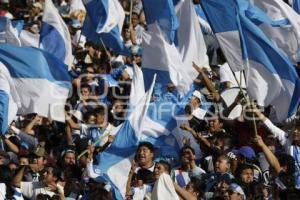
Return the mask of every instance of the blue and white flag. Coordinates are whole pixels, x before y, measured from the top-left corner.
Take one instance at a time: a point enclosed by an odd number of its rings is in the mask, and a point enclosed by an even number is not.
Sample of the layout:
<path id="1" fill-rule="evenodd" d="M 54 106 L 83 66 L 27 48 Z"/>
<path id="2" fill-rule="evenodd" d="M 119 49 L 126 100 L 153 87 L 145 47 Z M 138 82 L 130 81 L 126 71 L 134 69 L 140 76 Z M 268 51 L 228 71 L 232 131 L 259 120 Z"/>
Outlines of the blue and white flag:
<path id="1" fill-rule="evenodd" d="M 165 88 L 169 83 L 173 83 L 181 94 L 187 93 L 193 80 L 189 76 L 185 68 L 183 63 L 182 58 L 174 43 L 172 44 L 166 41 L 164 36 L 158 24 L 156 23 L 148 26 L 148 31 L 144 34 L 142 46 L 143 50 L 143 56 L 142 67 L 144 75 L 145 85 L 145 89 L 149 88 L 153 74 L 157 74 L 157 82 L 161 84 Z"/>
<path id="2" fill-rule="evenodd" d="M 97 167 L 102 173 L 101 177 L 112 185 L 115 199 L 119 200 L 124 199 L 128 174 L 131 167 L 131 163 L 130 159 L 133 157 L 140 140 L 141 136 L 141 132 L 147 112 L 148 108 L 150 102 L 155 81 L 155 76 L 153 82 L 149 90 L 143 97 L 136 105 L 133 111 L 128 118 L 123 124 L 116 136 L 115 140 L 109 148 L 100 154 L 99 161 L 99 166 Z"/>
<path id="3" fill-rule="evenodd" d="M 0 17 L 0 43 L 5 43 L 12 44 L 16 45 L 21 46 L 21 43 L 18 36 L 18 31 L 15 27 L 14 28 L 10 19 L 6 17 Z"/>
<path id="4" fill-rule="evenodd" d="M 257 101 L 258 105 L 265 106 L 272 105 L 276 111 L 277 118 L 280 122 L 296 113 L 297 108 L 300 100 L 300 83 L 299 78 L 292 64 L 287 57 L 280 52 L 257 26 L 253 21 L 254 14 L 259 14 L 255 16 L 258 21 L 269 23 L 275 25 L 283 22 L 274 22 L 262 12 L 254 12 L 258 9 L 248 10 L 250 2 L 243 0 L 231 0 L 227 1 L 207 0 L 201 0 L 202 6 L 207 14 L 211 25 L 223 48 L 225 54 L 228 60 L 238 57 L 241 65 L 241 69 L 245 69 L 247 82 L 247 90 L 251 98 Z M 240 68 L 240 66 L 233 66 L 233 62 L 229 62 L 232 68 Z M 228 19 L 225 23 L 221 19 Z M 243 61 L 247 62 L 244 65 Z"/>
<path id="5" fill-rule="evenodd" d="M 203 32 L 204 33 L 208 34 L 212 34 L 212 30 L 210 26 L 206 16 L 200 4 L 196 4 L 198 5 L 195 5 L 195 10 L 197 14 L 199 22 L 201 25 L 201 29 Z"/>
<path id="6" fill-rule="evenodd" d="M 5 66 L 0 61 L 0 135 L 5 134 L 5 133 L 8 129 L 9 125 L 17 114 L 17 111 L 20 104 L 19 97 L 17 93 L 13 82 L 11 77 L 10 76 L 9 72 Z"/>
<path id="7" fill-rule="evenodd" d="M 67 65 L 71 67 L 73 60 L 72 51 L 71 38 L 70 33 L 67 26 L 60 15 L 57 9 L 52 2 L 52 0 L 45 0 L 45 6 L 43 14 L 41 31 L 40 32 L 40 42 L 41 48 L 50 53 L 54 55 L 61 60 Z"/>
<path id="8" fill-rule="evenodd" d="M 198 72 L 192 67 L 193 62 L 202 67 L 209 68 L 209 60 L 207 54 L 206 55 L 207 50 L 206 46 L 201 29 L 194 6 L 193 2 L 190 0 L 186 0 L 183 2 L 179 2 L 176 7 L 176 14 L 180 24 L 178 29 L 176 33 L 176 40 L 175 44 L 181 55 L 184 66 L 182 67 L 187 73 L 190 81 L 189 82 L 190 86 L 193 82 L 192 81 L 198 76 Z"/>
<path id="9" fill-rule="evenodd" d="M 10 85 L 13 85 L 19 97 L 20 106 L 18 110 L 18 114 L 36 113 L 42 116 L 51 118 L 51 119 L 64 122 L 65 119 L 64 112 L 65 103 L 71 88 L 71 79 L 69 75 L 65 64 L 54 56 L 40 49 L 28 47 L 20 47 L 4 44 L 0 46 L 0 60 L 5 66 L 9 72 L 10 77 L 12 80 Z"/>
<path id="10" fill-rule="evenodd" d="M 157 23 L 159 25 L 160 29 L 164 35 L 166 40 L 170 43 L 174 42 L 175 38 L 175 32 L 179 26 L 179 24 L 178 20 L 176 16 L 174 5 L 172 0 L 143 0 L 143 7 L 147 24 L 149 25 Z"/>
<path id="11" fill-rule="evenodd" d="M 40 38 L 40 34 L 36 34 L 26 30 L 22 30 L 19 37 L 21 42 L 21 46 L 25 46 L 39 48 L 40 44 L 39 46 Z"/>
<path id="12" fill-rule="evenodd" d="M 114 51 L 118 53 L 127 53 L 121 35 L 121 33 L 125 17 L 125 14 L 123 8 L 117 0 L 84 0 L 83 2 L 87 11 L 87 13 L 83 27 L 82 34 L 86 36 L 87 40 L 90 40 L 97 44 L 101 44 L 103 40 L 103 42 L 106 46 L 110 48 Z"/>
<path id="13" fill-rule="evenodd" d="M 298 0 L 292 0 L 292 7 L 299 15 L 300 13 L 300 1 Z"/>
<path id="14" fill-rule="evenodd" d="M 258 0 L 250 0 L 253 4 L 263 10 L 268 16 L 274 20 L 284 20 L 288 18 L 289 24 L 284 26 L 278 27 L 274 27 L 267 24 L 258 24 L 261 29 L 272 42 L 289 57 L 290 60 L 295 64 L 300 61 L 300 15 L 293 10 L 290 6 L 281 0 L 266 0 L 262 1 Z"/>

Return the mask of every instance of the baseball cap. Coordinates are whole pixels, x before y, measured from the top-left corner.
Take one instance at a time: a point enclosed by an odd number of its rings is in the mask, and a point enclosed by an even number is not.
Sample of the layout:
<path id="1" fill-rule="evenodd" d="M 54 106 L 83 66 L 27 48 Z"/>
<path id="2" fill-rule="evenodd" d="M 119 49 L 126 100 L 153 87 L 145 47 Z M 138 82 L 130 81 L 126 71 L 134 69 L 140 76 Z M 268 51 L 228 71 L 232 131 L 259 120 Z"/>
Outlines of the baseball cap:
<path id="1" fill-rule="evenodd" d="M 47 155 L 47 153 L 44 147 L 39 147 L 35 150 L 34 155 L 36 155 L 38 157 L 46 157 Z"/>
<path id="2" fill-rule="evenodd" d="M 197 90 L 195 90 L 192 95 L 199 99 L 200 101 L 201 99 L 201 93 Z"/>
<path id="3" fill-rule="evenodd" d="M 36 2 L 31 6 L 41 9 L 39 10 L 43 10 L 43 7 L 41 3 L 37 2 Z"/>
<path id="4" fill-rule="evenodd" d="M 254 150 L 249 146 L 243 146 L 238 150 L 238 154 L 244 156 L 245 158 L 253 160 L 256 156 Z"/>
<path id="5" fill-rule="evenodd" d="M 73 114 L 71 115 L 74 116 L 77 120 L 82 121 L 82 117 L 83 119 L 82 114 L 79 110 L 73 110 L 69 113 Z"/>
<path id="6" fill-rule="evenodd" d="M 238 184 L 234 183 L 230 184 L 230 185 L 228 190 L 233 192 L 236 193 L 237 193 L 243 196 L 244 199 L 246 199 L 246 198 L 245 194 L 243 190 Z"/>

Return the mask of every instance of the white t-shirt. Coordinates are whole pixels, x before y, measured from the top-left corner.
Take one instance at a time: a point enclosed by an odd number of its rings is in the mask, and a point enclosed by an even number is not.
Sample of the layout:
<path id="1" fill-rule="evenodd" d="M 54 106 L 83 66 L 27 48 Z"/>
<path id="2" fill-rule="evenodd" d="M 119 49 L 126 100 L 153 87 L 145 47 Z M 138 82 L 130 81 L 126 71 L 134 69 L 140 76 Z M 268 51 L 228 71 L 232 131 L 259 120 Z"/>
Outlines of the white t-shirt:
<path id="1" fill-rule="evenodd" d="M 0 200 L 3 200 L 7 198 L 5 198 L 6 194 L 6 185 L 4 183 L 0 183 Z M 13 196 L 15 199 L 16 200 L 24 200 L 24 199 L 22 195 L 22 193 L 20 188 L 14 188 L 15 192 Z"/>
<path id="2" fill-rule="evenodd" d="M 27 198 L 35 200 L 37 195 L 40 194 L 46 194 L 50 196 L 51 197 L 57 194 L 49 190 L 49 188 L 45 187 L 45 185 L 43 183 L 39 182 L 21 182 L 21 190 L 23 195 Z"/>
<path id="3" fill-rule="evenodd" d="M 148 185 L 145 184 L 141 187 L 134 187 L 132 188 L 133 192 L 133 200 L 144 200 L 145 198 L 145 196 L 147 193 L 152 191 L 152 187 Z"/>

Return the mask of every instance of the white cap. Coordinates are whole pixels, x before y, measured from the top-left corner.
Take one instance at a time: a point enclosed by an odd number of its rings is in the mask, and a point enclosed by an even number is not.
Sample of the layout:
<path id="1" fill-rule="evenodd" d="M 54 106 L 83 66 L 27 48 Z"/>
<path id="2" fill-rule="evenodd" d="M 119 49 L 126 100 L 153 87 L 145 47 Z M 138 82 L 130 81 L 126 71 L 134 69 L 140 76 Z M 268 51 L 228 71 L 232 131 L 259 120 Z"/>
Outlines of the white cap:
<path id="1" fill-rule="evenodd" d="M 78 110 L 72 110 L 71 113 L 74 117 L 80 121 L 82 121 L 82 113 Z"/>
<path id="2" fill-rule="evenodd" d="M 199 99 L 200 101 L 201 99 L 201 93 L 197 90 L 195 90 L 192 95 Z"/>
<path id="3" fill-rule="evenodd" d="M 243 190 L 240 186 L 235 183 L 231 183 L 233 184 L 230 184 L 229 189 L 230 190 L 233 192 L 237 193 L 243 196 L 243 199 L 246 199 L 246 196 Z"/>
<path id="4" fill-rule="evenodd" d="M 41 3 L 37 2 L 36 1 L 33 5 L 33 7 L 40 8 L 38 9 L 43 10 L 43 7 Z"/>

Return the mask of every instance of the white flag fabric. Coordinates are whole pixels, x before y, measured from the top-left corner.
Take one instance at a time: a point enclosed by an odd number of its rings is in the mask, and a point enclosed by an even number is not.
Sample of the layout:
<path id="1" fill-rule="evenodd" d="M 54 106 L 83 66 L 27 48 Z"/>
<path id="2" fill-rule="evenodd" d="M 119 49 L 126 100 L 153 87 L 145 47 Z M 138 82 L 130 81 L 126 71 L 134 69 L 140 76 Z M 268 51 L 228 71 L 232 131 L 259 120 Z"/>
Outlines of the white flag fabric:
<path id="1" fill-rule="evenodd" d="M 143 59 L 142 66 L 144 74 L 144 77 L 151 76 L 156 73 L 158 74 L 157 82 L 167 85 L 169 83 L 173 83 L 177 88 L 179 92 L 183 94 L 188 92 L 191 85 L 193 81 L 189 76 L 185 68 L 180 54 L 174 44 L 169 44 L 166 40 L 158 24 L 153 24 L 148 26 L 148 31 L 144 33 L 143 44 L 142 42 L 143 52 Z M 150 79 L 146 77 L 145 82 L 147 89 L 147 85 L 150 85 Z"/>
<path id="2" fill-rule="evenodd" d="M 177 31 L 177 38 L 178 42 L 177 47 L 182 57 L 182 62 L 183 60 L 184 65 L 182 66 L 188 74 L 191 80 L 193 80 L 197 77 L 198 73 L 192 66 L 192 62 L 195 62 L 199 66 L 209 68 L 209 61 L 208 57 L 206 53 L 207 51 L 205 43 L 198 18 L 193 4 L 191 0 L 186 0 L 179 3 L 176 7 L 176 13 L 179 23 L 179 27 Z"/>
<path id="3" fill-rule="evenodd" d="M 281 0 L 251 0 L 253 4 L 261 9 L 267 13 L 269 17 L 270 17 L 274 20 L 281 20 L 288 19 L 290 24 L 290 25 L 278 27 L 273 27 L 267 24 L 263 24 L 259 26 L 270 40 L 289 57 L 291 61 L 295 64 L 300 61 L 300 15 L 291 7 L 285 3 Z"/>
<path id="4" fill-rule="evenodd" d="M 0 17 L 0 43 L 6 43 L 13 44 L 19 46 L 21 46 L 21 43 L 18 36 L 18 32 L 16 28 L 13 27 L 10 19 L 6 17 Z"/>
<path id="5" fill-rule="evenodd" d="M 73 60 L 71 40 L 69 29 L 60 15 L 57 9 L 52 2 L 52 0 L 45 0 L 45 6 L 42 21 L 42 25 L 40 33 L 40 38 L 41 48 L 54 55 L 59 59 L 65 62 L 64 63 L 70 67 L 72 64 Z"/>
<path id="6" fill-rule="evenodd" d="M 20 38 L 21 44 L 22 46 L 26 46 L 39 48 L 39 46 L 40 34 L 35 34 L 30 32 L 26 30 L 22 30 L 20 34 Z"/>
<path id="7" fill-rule="evenodd" d="M 170 175 L 164 173 L 162 174 L 161 174 L 159 178 L 155 183 L 151 196 L 151 200 L 178 200 L 180 199 L 175 190 L 172 179 L 171 179 Z"/>

